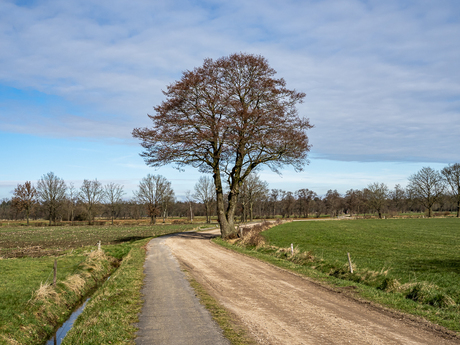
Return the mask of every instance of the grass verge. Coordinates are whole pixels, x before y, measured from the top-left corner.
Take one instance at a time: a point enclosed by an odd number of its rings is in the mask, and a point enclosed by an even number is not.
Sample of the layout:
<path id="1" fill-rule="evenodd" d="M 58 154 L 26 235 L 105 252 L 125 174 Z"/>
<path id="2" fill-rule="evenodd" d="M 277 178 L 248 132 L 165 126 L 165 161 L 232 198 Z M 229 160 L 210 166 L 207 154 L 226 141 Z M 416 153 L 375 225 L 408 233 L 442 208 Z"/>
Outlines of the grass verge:
<path id="1" fill-rule="evenodd" d="M 191 285 L 200 301 L 211 314 L 213 318 L 223 331 L 224 336 L 230 341 L 232 345 L 255 345 L 256 343 L 249 335 L 245 327 L 241 325 L 234 315 L 221 306 L 212 296 L 208 294 L 206 290 L 187 272 L 186 273 L 187 277 Z"/>
<path id="2" fill-rule="evenodd" d="M 135 333 L 137 329 L 133 324 L 138 321 L 138 315 L 142 306 L 141 294 L 140 292 L 144 277 L 143 268 L 145 257 L 145 246 L 150 239 L 142 239 L 131 243 L 123 249 L 130 249 L 116 272 L 97 290 L 88 303 L 86 307 L 64 339 L 62 345 L 73 344 L 134 344 Z"/>

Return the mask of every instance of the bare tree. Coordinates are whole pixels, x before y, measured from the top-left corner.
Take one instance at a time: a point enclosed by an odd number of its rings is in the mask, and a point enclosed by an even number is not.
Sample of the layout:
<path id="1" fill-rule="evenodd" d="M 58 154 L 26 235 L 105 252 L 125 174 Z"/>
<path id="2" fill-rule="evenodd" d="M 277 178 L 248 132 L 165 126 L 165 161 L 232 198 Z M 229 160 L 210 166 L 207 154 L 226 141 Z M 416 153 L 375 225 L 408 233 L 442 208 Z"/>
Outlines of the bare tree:
<path id="1" fill-rule="evenodd" d="M 399 184 L 395 184 L 394 190 L 390 191 L 388 197 L 390 198 L 392 206 L 393 209 L 399 212 L 404 212 L 407 206 L 407 199 L 406 192 Z"/>
<path id="2" fill-rule="evenodd" d="M 445 182 L 449 185 L 451 189 L 451 193 L 455 201 L 457 208 L 457 217 L 460 217 L 460 163 L 454 163 L 456 164 L 446 166 L 448 167 L 443 168 L 441 172 L 444 178 Z"/>
<path id="3" fill-rule="evenodd" d="M 206 223 L 210 223 L 211 210 L 212 204 L 215 198 L 215 191 L 214 184 L 211 178 L 207 176 L 201 176 L 197 182 L 194 187 L 195 193 L 192 195 L 195 199 L 204 204 L 205 210 L 206 219 Z"/>
<path id="4" fill-rule="evenodd" d="M 330 215 L 331 217 L 338 216 L 338 215 L 342 209 L 343 205 L 342 204 L 343 199 L 337 190 L 328 190 L 324 199 L 323 200 L 325 204 L 327 211 Z"/>
<path id="5" fill-rule="evenodd" d="M 171 183 L 164 177 L 160 175 L 153 175 L 149 174 L 140 181 L 138 191 L 134 192 L 136 200 L 141 203 L 145 205 L 152 224 L 156 224 L 156 218 L 160 213 L 162 202 L 164 196 L 171 188 Z"/>
<path id="6" fill-rule="evenodd" d="M 258 175 L 253 172 L 244 180 L 243 184 L 243 188 L 246 200 L 249 207 L 249 221 L 252 221 L 254 216 L 254 204 L 261 199 L 264 195 L 268 193 L 268 184 L 266 181 L 262 181 Z"/>
<path id="7" fill-rule="evenodd" d="M 104 187 L 104 198 L 110 209 L 111 219 L 111 223 L 113 226 L 114 222 L 114 216 L 117 205 L 119 205 L 122 200 L 122 198 L 125 193 L 123 190 L 123 186 L 112 182 L 107 184 Z"/>
<path id="8" fill-rule="evenodd" d="M 310 204 L 313 199 L 317 196 L 316 193 L 306 188 L 305 189 L 301 189 L 297 191 L 296 190 L 297 201 L 299 205 L 299 215 L 305 217 L 303 218 L 308 218 L 309 214 Z"/>
<path id="9" fill-rule="evenodd" d="M 368 184 L 367 191 L 368 201 L 369 207 L 377 212 L 380 220 L 382 217 L 382 210 L 387 203 L 387 199 L 389 192 L 387 185 L 383 183 L 376 183 Z"/>
<path id="10" fill-rule="evenodd" d="M 439 199 L 442 196 L 445 189 L 444 180 L 439 172 L 429 167 L 423 167 L 420 171 L 415 174 L 411 175 L 408 179 L 409 183 L 407 187 L 410 191 L 412 195 L 419 199 L 421 203 L 428 211 L 428 217 L 432 217 L 432 207 Z"/>
<path id="11" fill-rule="evenodd" d="M 33 185 L 30 181 L 26 181 L 23 185 L 18 184 L 14 191 L 12 202 L 13 207 L 14 207 L 20 211 L 24 210 L 26 215 L 27 225 L 29 225 L 29 216 L 32 209 L 37 202 L 37 191 Z"/>
<path id="12" fill-rule="evenodd" d="M 89 224 L 91 225 L 93 216 L 93 212 L 96 206 L 100 204 L 104 197 L 104 190 L 101 183 L 97 179 L 93 180 L 87 180 L 85 179 L 82 184 L 80 188 L 79 197 L 80 201 L 85 205 Z"/>
<path id="13" fill-rule="evenodd" d="M 156 115 L 149 116 L 153 122 L 153 128 L 137 128 L 133 130 L 133 136 L 140 139 L 145 151 L 141 154 L 147 164 L 154 167 L 175 163 L 179 169 L 189 165 L 197 168 L 202 172 L 212 173 L 216 190 L 217 210 L 222 236 L 226 238 L 236 235 L 234 220 L 239 191 L 245 178 L 259 165 L 265 165 L 277 172 L 283 165 L 291 165 L 298 171 L 303 169 L 310 148 L 306 131 L 312 127 L 307 119 L 298 117 L 296 105 L 302 101 L 306 94 L 287 89 L 284 80 L 274 78 L 275 72 L 264 57 L 240 53 L 214 60 L 206 59 L 202 67 L 184 73 L 181 80 L 169 85 L 164 93 L 167 99 L 155 108 Z M 229 189 L 227 207 L 224 202 L 223 177 L 228 181 Z"/>
<path id="14" fill-rule="evenodd" d="M 78 199 L 78 192 L 73 183 L 71 182 L 68 187 L 67 190 L 67 202 L 70 213 L 69 219 L 70 219 L 72 226 L 74 221 L 75 215 L 75 210 L 77 205 Z"/>
<path id="15" fill-rule="evenodd" d="M 49 218 L 49 224 L 50 226 L 52 221 L 56 224 L 57 211 L 62 205 L 65 199 L 66 191 L 66 185 L 63 179 L 56 176 L 53 172 L 49 172 L 41 177 L 37 184 L 37 189 L 39 198 L 46 208 Z"/>
<path id="16" fill-rule="evenodd" d="M 161 199 L 161 205 L 163 217 L 163 223 L 167 222 L 166 221 L 166 218 L 168 215 L 169 206 L 174 203 L 175 199 L 175 194 L 169 183 L 169 185 L 166 188 Z"/>
<path id="17" fill-rule="evenodd" d="M 194 199 L 192 195 L 190 190 L 187 190 L 186 193 L 185 198 L 187 203 L 189 207 L 189 219 L 192 223 L 193 221 L 194 216 L 193 209 L 193 199 Z"/>
<path id="18" fill-rule="evenodd" d="M 270 200 L 269 198 L 272 208 L 272 217 L 275 218 L 276 214 L 276 209 L 280 195 L 281 190 L 279 189 L 271 189 L 270 194 Z"/>

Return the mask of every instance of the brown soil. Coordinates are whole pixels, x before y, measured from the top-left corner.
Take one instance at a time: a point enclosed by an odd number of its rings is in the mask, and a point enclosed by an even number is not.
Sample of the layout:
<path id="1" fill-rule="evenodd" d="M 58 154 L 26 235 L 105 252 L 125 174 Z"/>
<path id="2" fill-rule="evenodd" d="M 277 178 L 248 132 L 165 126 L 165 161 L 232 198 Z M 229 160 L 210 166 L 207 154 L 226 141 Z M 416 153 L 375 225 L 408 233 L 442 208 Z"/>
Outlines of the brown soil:
<path id="1" fill-rule="evenodd" d="M 453 344 L 460 344 L 454 333 L 432 324 L 375 306 L 369 303 L 363 303 L 352 297 L 353 291 L 345 289 L 336 291 L 319 285 L 305 278 L 260 261 L 225 249 L 208 240 L 218 231 L 202 233 L 191 233 L 169 237 L 165 242 L 182 264 L 186 266 L 195 279 L 221 304 L 239 318 L 259 344 Z"/>

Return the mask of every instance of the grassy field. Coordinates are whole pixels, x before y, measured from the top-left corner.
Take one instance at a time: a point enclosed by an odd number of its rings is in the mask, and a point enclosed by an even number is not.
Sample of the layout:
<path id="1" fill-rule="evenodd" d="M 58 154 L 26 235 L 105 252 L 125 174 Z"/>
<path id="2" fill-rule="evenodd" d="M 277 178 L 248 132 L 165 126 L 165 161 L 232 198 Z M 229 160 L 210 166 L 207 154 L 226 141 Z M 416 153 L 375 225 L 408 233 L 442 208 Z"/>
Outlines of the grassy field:
<path id="1" fill-rule="evenodd" d="M 460 220 L 451 218 L 444 219 L 413 219 L 391 220 L 369 220 L 314 222 L 297 222 L 287 223 L 265 231 L 263 235 L 269 243 L 279 247 L 288 247 L 292 243 L 303 251 L 311 251 L 314 256 L 332 264 L 337 267 L 347 264 L 347 252 L 349 252 L 356 268 L 378 271 L 390 269 L 387 276 L 397 279 L 401 284 L 413 282 L 425 281 L 433 283 L 444 289 L 460 304 L 460 259 L 458 255 L 460 247 Z"/>
<path id="2" fill-rule="evenodd" d="M 126 267 L 135 266 L 137 284 L 132 284 L 136 290 L 142 284 L 143 246 L 151 237 L 169 233 L 190 230 L 197 227 L 196 223 L 178 225 L 134 226 L 105 226 L 25 228 L 11 228 L 3 226 L 0 230 L 0 270 L 2 277 L 0 283 L 0 344 L 38 344 L 50 335 L 56 325 L 65 320 L 86 293 L 100 283 L 121 263 L 119 276 L 123 278 Z M 134 279 L 126 275 L 126 278 L 114 280 L 128 291 L 126 296 L 134 302 L 140 304 L 140 296 L 136 301 L 136 295 L 125 286 Z M 118 305 L 115 297 L 107 301 L 111 306 L 111 310 L 122 310 L 130 305 L 123 299 Z M 57 283 L 55 287 L 48 284 L 53 282 L 53 267 L 55 258 L 58 263 Z M 100 239 L 104 255 L 93 257 L 97 250 L 96 244 Z M 131 314 L 123 312 L 131 317 L 136 314 L 136 309 L 132 307 Z M 137 257 L 133 265 L 132 256 Z M 133 335 L 132 327 L 128 330 Z"/>
<path id="3" fill-rule="evenodd" d="M 276 226 L 261 233 L 266 240 L 266 246 L 231 246 L 220 240 L 220 243 L 272 263 L 339 286 L 355 285 L 361 296 L 387 306 L 425 318 L 458 332 L 460 331 L 460 259 L 459 255 L 460 243 L 460 220 L 453 218 L 436 218 L 434 219 L 387 219 L 292 222 Z M 347 253 L 351 254 L 354 270 L 353 275 L 349 271 Z M 291 242 L 295 249 L 293 256 L 290 249 Z"/>

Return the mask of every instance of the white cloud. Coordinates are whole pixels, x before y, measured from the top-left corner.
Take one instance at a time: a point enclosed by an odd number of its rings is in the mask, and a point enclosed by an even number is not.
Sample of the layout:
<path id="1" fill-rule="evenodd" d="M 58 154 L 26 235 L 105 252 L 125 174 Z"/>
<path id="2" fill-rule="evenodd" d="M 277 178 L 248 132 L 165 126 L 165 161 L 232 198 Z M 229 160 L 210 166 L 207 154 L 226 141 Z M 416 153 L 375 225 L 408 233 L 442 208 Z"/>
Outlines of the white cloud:
<path id="1" fill-rule="evenodd" d="M 454 148 L 459 146 L 460 120 L 460 46 L 456 43 L 460 34 L 460 5 L 455 1 L 422 2 L 337 0 L 324 2 L 310 1 L 236 1 L 223 3 L 219 1 L 188 2 L 184 1 L 99 1 L 95 3 L 75 0 L 63 1 L 40 1 L 28 6 L 19 6 L 7 1 L 0 4 L 0 84 L 21 89 L 34 89 L 45 95 L 54 95 L 67 104 L 60 108 L 53 105 L 4 101 L 0 129 L 15 132 L 38 133 L 46 136 L 105 137 L 129 138 L 132 127 L 148 125 L 147 113 L 162 100 L 161 89 L 180 77 L 181 71 L 200 65 L 205 57 L 217 57 L 239 51 L 263 54 L 291 87 L 308 93 L 299 113 L 309 117 L 316 128 L 309 133 L 314 151 L 318 156 L 336 160 L 393 161 L 405 160 L 443 162 L 458 161 L 458 154 Z"/>

